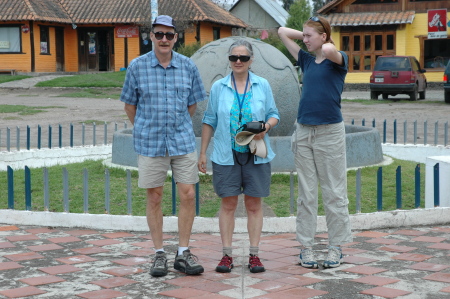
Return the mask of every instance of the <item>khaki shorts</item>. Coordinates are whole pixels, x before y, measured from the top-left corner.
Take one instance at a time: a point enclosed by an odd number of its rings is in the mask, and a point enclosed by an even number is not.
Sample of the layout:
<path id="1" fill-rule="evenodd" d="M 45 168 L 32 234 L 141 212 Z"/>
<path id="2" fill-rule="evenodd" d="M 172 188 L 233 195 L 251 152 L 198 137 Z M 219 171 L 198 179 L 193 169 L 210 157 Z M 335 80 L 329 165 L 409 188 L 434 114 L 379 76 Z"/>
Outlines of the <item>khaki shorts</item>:
<path id="1" fill-rule="evenodd" d="M 167 176 L 167 171 L 171 168 L 174 180 L 178 183 L 189 184 L 196 184 L 199 180 L 197 161 L 197 152 L 195 151 L 192 153 L 179 156 L 149 157 L 138 155 L 138 170 L 139 172 L 138 187 L 143 188 L 154 188 L 163 186 Z"/>

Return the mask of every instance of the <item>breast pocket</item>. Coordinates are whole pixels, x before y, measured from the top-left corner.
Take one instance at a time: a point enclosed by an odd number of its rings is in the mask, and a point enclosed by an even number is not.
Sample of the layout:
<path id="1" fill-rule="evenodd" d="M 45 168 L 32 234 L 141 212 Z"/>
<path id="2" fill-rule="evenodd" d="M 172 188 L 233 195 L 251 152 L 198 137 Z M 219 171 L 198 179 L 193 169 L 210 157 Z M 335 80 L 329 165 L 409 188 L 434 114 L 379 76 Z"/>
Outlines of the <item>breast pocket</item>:
<path id="1" fill-rule="evenodd" d="M 175 96 L 176 102 L 176 112 L 179 114 L 185 113 L 187 112 L 187 108 L 188 106 L 190 93 L 191 93 L 189 88 L 181 87 L 182 88 L 177 88 L 175 92 L 176 92 Z"/>

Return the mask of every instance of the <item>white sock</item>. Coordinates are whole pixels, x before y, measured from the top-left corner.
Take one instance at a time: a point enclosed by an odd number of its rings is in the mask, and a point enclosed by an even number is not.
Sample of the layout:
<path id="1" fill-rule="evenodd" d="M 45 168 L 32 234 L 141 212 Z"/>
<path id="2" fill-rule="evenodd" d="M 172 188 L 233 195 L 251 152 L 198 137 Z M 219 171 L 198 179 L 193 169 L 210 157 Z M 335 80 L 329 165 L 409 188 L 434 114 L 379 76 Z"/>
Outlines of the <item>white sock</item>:
<path id="1" fill-rule="evenodd" d="M 160 248 L 162 249 L 155 249 L 155 252 L 159 252 L 160 251 L 165 252 L 164 249 L 165 248 Z"/>
<path id="2" fill-rule="evenodd" d="M 182 255 L 184 250 L 190 249 L 187 247 L 178 247 L 178 255 Z"/>

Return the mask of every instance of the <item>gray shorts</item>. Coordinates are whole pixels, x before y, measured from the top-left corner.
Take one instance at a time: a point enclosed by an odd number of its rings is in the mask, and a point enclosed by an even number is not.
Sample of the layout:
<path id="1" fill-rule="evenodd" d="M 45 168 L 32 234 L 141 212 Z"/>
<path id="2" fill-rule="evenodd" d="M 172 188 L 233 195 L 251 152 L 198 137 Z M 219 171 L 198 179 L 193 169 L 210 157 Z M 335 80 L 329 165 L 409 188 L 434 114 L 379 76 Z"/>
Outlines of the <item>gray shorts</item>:
<path id="1" fill-rule="evenodd" d="M 220 165 L 212 162 L 213 176 L 213 183 L 214 189 L 217 195 L 222 198 L 243 194 L 254 197 L 266 197 L 270 195 L 271 171 L 271 167 L 270 163 L 259 164 L 255 164 L 253 154 L 246 165 L 248 153 L 244 153 L 234 152 L 234 165 Z M 238 159 L 242 165 L 236 162 L 236 159 Z"/>
<path id="2" fill-rule="evenodd" d="M 186 155 L 158 157 L 149 157 L 138 155 L 138 170 L 139 174 L 138 185 L 141 188 L 154 188 L 163 186 L 166 179 L 169 167 L 171 167 L 174 180 L 178 183 L 189 184 L 196 184 L 199 180 L 197 161 L 197 151 Z"/>

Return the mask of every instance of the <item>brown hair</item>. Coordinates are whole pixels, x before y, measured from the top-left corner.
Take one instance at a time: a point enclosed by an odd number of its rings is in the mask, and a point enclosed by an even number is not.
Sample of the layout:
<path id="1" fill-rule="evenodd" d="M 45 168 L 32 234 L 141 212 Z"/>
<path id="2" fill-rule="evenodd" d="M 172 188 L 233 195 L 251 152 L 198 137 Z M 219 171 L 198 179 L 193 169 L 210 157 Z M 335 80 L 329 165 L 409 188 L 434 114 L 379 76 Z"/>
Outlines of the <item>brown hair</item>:
<path id="1" fill-rule="evenodd" d="M 334 43 L 331 39 L 331 26 L 327 19 L 324 18 L 319 16 L 314 16 L 310 18 L 304 23 L 304 26 L 307 26 L 313 28 L 320 34 L 326 33 L 326 43 L 330 43 L 334 44 Z"/>

